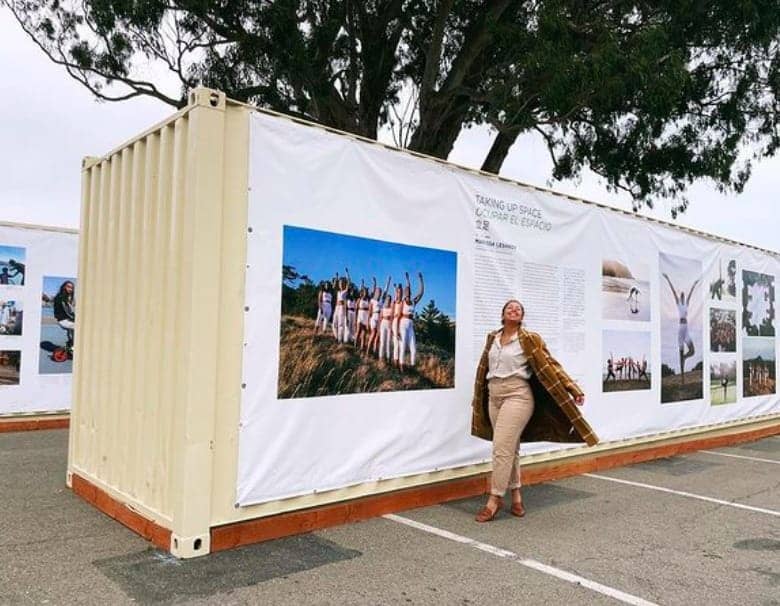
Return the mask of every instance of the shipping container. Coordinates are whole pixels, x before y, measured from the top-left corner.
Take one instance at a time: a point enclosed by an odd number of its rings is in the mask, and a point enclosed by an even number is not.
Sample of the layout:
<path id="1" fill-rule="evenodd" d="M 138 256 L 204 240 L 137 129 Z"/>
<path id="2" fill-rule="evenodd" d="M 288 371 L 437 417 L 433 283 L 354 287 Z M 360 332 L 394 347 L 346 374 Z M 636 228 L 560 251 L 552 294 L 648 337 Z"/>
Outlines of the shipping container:
<path id="1" fill-rule="evenodd" d="M 518 295 L 526 302 L 529 326 L 540 333 L 588 394 L 584 413 L 602 439 L 597 446 L 533 444 L 523 448 L 527 483 L 689 450 L 780 433 L 780 406 L 775 385 L 774 288 L 780 265 L 777 254 L 450 164 L 228 100 L 221 92 L 200 88 L 190 94 L 188 107 L 105 155 L 84 159 L 79 274 L 79 317 L 67 483 L 86 500 L 180 558 L 194 557 L 233 546 L 485 492 L 490 444 L 469 436 L 471 388 L 486 329 L 496 327 L 502 301 Z M 407 284 L 418 308 L 402 342 L 389 334 L 379 349 L 381 324 L 364 329 L 378 340 L 361 354 L 353 340 L 362 320 L 324 307 L 317 289 L 336 276 L 337 292 L 375 277 L 379 291 L 386 284 Z M 682 338 L 678 323 L 677 291 L 686 292 L 689 329 Z M 678 339 L 696 349 L 675 370 Z M 409 350 L 409 367 L 402 371 L 391 364 L 391 337 L 403 363 Z M 627 366 L 623 377 L 606 376 L 605 360 Z"/>

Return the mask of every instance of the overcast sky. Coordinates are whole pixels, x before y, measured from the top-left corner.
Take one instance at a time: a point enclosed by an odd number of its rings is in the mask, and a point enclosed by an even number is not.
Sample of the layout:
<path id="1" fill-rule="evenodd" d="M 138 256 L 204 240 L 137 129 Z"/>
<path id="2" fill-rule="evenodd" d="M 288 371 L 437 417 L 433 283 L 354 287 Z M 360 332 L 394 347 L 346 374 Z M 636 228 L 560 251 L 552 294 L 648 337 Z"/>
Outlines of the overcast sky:
<path id="1" fill-rule="evenodd" d="M 51 63 L 21 30 L 7 10 L 3 6 L 0 10 L 0 68 L 4 94 L 0 96 L 0 113 L 3 117 L 0 132 L 0 161 L 3 177 L 0 181 L 0 220 L 77 228 L 79 221 L 81 159 L 85 156 L 103 154 L 172 113 L 173 108 L 151 99 L 136 99 L 120 103 L 99 103 L 61 68 Z M 743 194 L 723 196 L 706 183 L 697 184 L 689 190 L 690 208 L 676 223 L 772 250 L 779 250 L 780 210 L 775 200 L 780 182 L 780 158 L 773 158 L 755 167 L 754 173 Z M 548 183 L 551 167 L 546 150 L 538 138 L 531 136 L 517 141 L 504 165 L 501 175 L 590 200 L 630 209 L 628 198 L 608 193 L 595 175 L 585 175 L 581 182 Z M 490 133 L 483 129 L 464 130 L 449 160 L 478 168 L 491 142 Z M 668 221 L 672 220 L 667 208 L 663 206 L 648 214 Z"/>

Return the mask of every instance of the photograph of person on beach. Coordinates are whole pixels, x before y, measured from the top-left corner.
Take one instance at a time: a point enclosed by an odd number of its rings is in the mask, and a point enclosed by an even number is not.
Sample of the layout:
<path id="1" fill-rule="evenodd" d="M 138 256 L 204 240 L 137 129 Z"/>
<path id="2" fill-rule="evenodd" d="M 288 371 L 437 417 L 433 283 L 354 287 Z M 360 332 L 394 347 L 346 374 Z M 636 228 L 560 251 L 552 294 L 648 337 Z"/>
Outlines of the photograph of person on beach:
<path id="1" fill-rule="evenodd" d="M 742 296 L 742 326 L 744 336 L 751 336 L 774 337 L 775 333 L 774 321 L 775 315 L 775 297 L 774 276 L 746 270 L 742 272 L 743 277 Z"/>
<path id="2" fill-rule="evenodd" d="M 454 388 L 457 255 L 453 252 L 291 226 L 283 226 L 282 290 L 278 395 L 279 399 L 388 391 Z"/>
<path id="3" fill-rule="evenodd" d="M 25 283 L 25 274 L 26 266 L 25 264 L 26 252 L 25 248 L 5 245 L 0 245 L 0 286 L 23 286 Z"/>
<path id="4" fill-rule="evenodd" d="M 704 298 L 704 289 L 702 285 L 702 264 L 699 260 L 659 253 L 661 301 L 661 350 L 662 356 L 661 403 L 701 399 L 703 395 L 703 382 L 702 333 Z"/>
<path id="5" fill-rule="evenodd" d="M 639 263 L 628 263 L 623 260 L 612 258 L 602 260 L 602 318 L 616 320 L 649 321 L 651 316 L 649 272 L 645 266 Z"/>

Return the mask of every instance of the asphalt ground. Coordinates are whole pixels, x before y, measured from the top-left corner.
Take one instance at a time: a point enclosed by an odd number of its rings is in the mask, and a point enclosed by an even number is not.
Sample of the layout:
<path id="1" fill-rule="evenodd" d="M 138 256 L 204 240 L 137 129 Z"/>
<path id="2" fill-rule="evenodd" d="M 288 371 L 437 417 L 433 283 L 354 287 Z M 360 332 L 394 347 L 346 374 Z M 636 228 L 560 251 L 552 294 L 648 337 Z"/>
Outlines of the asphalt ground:
<path id="1" fill-rule="evenodd" d="M 0 604 L 463 604 L 581 604 L 780 605 L 780 440 L 778 436 L 743 445 L 649 462 L 525 488 L 526 516 L 520 520 L 505 512 L 488 525 L 472 521 L 483 499 L 468 499 L 183 561 L 172 558 L 79 499 L 65 487 L 67 430 L 0 434 Z"/>

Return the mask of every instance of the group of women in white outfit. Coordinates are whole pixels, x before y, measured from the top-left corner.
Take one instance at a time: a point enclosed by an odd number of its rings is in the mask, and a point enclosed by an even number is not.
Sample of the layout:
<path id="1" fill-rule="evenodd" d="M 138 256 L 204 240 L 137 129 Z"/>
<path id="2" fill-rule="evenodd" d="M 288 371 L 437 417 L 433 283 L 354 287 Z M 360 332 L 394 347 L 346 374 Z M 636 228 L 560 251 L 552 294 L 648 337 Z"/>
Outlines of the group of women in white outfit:
<path id="1" fill-rule="evenodd" d="M 331 281 L 321 281 L 317 297 L 317 314 L 314 328 L 324 334 L 330 331 L 338 343 L 353 343 L 364 354 L 377 356 L 380 361 L 391 363 L 402 370 L 408 366 L 414 366 L 416 361 L 416 344 L 414 326 L 415 308 L 422 298 L 424 291 L 423 274 L 418 272 L 419 286 L 418 292 L 412 298 L 409 274 L 405 273 L 406 286 L 400 283 L 394 284 L 394 293 L 390 294 L 391 276 L 388 276 L 384 289 L 377 285 L 376 278 L 372 278 L 370 291 L 362 279 L 359 290 L 352 281 L 349 271 L 345 268 L 345 276 L 336 275 Z"/>

